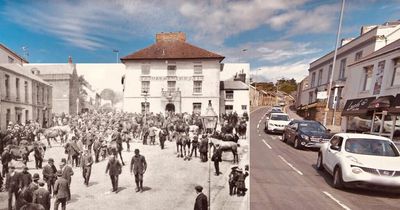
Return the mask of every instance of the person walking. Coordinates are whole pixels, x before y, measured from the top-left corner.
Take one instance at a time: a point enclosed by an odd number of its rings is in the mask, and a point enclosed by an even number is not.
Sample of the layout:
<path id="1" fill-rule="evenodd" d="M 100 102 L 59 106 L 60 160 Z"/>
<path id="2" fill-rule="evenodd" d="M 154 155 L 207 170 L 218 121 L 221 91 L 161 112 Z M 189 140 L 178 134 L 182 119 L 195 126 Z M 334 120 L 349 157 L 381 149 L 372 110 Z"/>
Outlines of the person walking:
<path id="1" fill-rule="evenodd" d="M 208 155 L 208 139 L 206 134 L 203 134 L 201 139 L 199 148 L 200 156 L 202 162 L 207 162 L 208 160 L 207 153 Z"/>
<path id="2" fill-rule="evenodd" d="M 19 193 L 22 187 L 22 182 L 19 173 L 15 171 L 15 166 L 11 165 L 8 167 L 9 171 L 6 176 L 6 178 L 5 187 L 8 193 L 8 209 L 10 210 L 14 209 L 12 207 L 12 201 L 13 195 L 15 198 L 15 203 L 16 209 L 19 209 L 18 200 L 19 202 Z"/>
<path id="3" fill-rule="evenodd" d="M 99 135 L 98 134 L 95 138 L 95 140 L 93 144 L 93 149 L 95 157 L 95 162 L 97 163 L 99 162 L 99 158 L 101 146 L 103 144 L 101 144 Z"/>
<path id="4" fill-rule="evenodd" d="M 117 193 L 118 187 L 118 178 L 122 171 L 122 166 L 120 162 L 114 157 L 116 156 L 110 156 L 110 158 L 106 168 L 106 174 L 108 173 L 110 177 L 112 184 L 112 188 L 114 189 L 111 191 Z"/>
<path id="5" fill-rule="evenodd" d="M 115 155 L 117 156 L 119 154 L 122 164 L 122 165 L 126 165 L 125 164 L 122 157 L 122 148 L 123 150 L 122 143 L 122 138 L 120 132 L 120 131 L 117 126 L 116 128 L 115 126 L 114 133 L 112 134 L 111 141 L 115 141 L 117 146 L 117 152 L 119 153 Z"/>
<path id="6" fill-rule="evenodd" d="M 195 157 L 197 157 L 197 149 L 199 145 L 198 134 L 195 134 L 193 137 L 192 143 L 191 154 L 190 152 L 190 157 L 192 157 L 193 153 L 195 153 Z"/>
<path id="7" fill-rule="evenodd" d="M 208 203 L 207 196 L 202 193 L 203 187 L 201 186 L 197 186 L 196 185 L 195 190 L 197 194 L 197 195 L 194 206 L 194 210 L 207 210 L 208 208 Z"/>
<path id="8" fill-rule="evenodd" d="M 54 195 L 55 197 L 54 210 L 58 210 L 59 205 L 61 204 L 61 206 L 62 210 L 65 210 L 66 208 L 67 200 L 69 192 L 69 186 L 68 181 L 64 178 L 62 176 L 62 171 L 60 170 L 56 172 L 57 177 L 58 177 L 54 185 Z"/>
<path id="9" fill-rule="evenodd" d="M 155 141 L 156 133 L 157 128 L 152 124 L 150 124 L 149 132 L 150 144 L 151 145 L 155 145 Z"/>
<path id="10" fill-rule="evenodd" d="M 84 180 L 84 184 L 87 186 L 89 186 L 89 181 L 91 174 L 91 168 L 93 163 L 93 159 L 91 154 L 89 153 L 87 149 L 85 149 L 83 154 L 81 162 L 82 168 L 82 173 Z"/>
<path id="11" fill-rule="evenodd" d="M 8 174 L 9 170 L 8 172 L 8 166 L 12 158 L 11 159 L 11 154 L 9 146 L 6 146 L 2 154 L 1 159 L 3 167 L 2 168 L 2 172 L 3 176 L 7 176 L 5 175 Z"/>
<path id="12" fill-rule="evenodd" d="M 53 158 L 49 158 L 48 161 L 48 165 L 44 166 L 43 169 L 42 173 L 43 175 L 43 179 L 47 184 L 48 190 L 50 193 L 50 194 L 52 193 L 52 189 L 54 189 L 54 184 L 56 180 L 56 175 L 57 169 L 54 164 L 54 160 Z"/>
<path id="13" fill-rule="evenodd" d="M 140 155 L 140 153 L 139 149 L 135 149 L 135 155 L 132 157 L 131 162 L 130 172 L 135 175 L 136 191 L 137 192 L 141 191 L 142 193 L 143 191 L 143 176 L 145 172 L 147 169 L 147 164 L 144 156 L 142 155 Z"/>
<path id="14" fill-rule="evenodd" d="M 161 149 L 164 149 L 165 146 L 164 145 L 168 134 L 166 129 L 162 129 L 159 133 L 159 137 L 160 145 Z"/>
<path id="15" fill-rule="evenodd" d="M 214 163 L 215 171 L 215 175 L 218 176 L 219 176 L 220 173 L 221 175 L 219 168 L 219 163 L 222 162 L 222 151 L 219 144 L 216 144 L 216 147 L 214 151 L 213 155 L 211 159 Z"/>
<path id="16" fill-rule="evenodd" d="M 45 182 L 41 180 L 38 181 L 39 188 L 34 191 L 33 194 L 33 198 L 32 202 L 40 205 L 44 207 L 45 210 L 50 210 L 50 203 L 51 197 L 49 192 L 45 187 Z"/>
<path id="17" fill-rule="evenodd" d="M 71 166 L 67 165 L 67 162 L 65 158 L 62 158 L 61 160 L 60 169 L 62 172 L 62 177 L 68 181 L 69 188 L 68 189 L 70 190 L 71 183 L 72 177 L 74 174 L 73 170 Z M 69 190 L 67 200 L 70 200 L 71 196 L 71 194 Z"/>
<path id="18" fill-rule="evenodd" d="M 42 169 L 42 165 L 44 154 L 44 152 L 43 147 L 42 147 L 38 144 L 37 143 L 34 147 L 34 153 L 35 165 L 36 169 Z"/>

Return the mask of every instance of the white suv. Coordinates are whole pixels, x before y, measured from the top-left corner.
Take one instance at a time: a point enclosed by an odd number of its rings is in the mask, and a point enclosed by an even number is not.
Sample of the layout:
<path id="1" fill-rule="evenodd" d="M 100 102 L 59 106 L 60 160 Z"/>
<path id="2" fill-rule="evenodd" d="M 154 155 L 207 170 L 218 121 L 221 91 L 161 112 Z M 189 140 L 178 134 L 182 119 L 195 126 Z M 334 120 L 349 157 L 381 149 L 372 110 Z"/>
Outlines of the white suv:
<path id="1" fill-rule="evenodd" d="M 333 136 L 329 142 L 324 143 L 321 147 L 319 152 L 316 166 L 318 170 L 325 170 L 333 176 L 333 186 L 336 188 L 351 186 L 371 189 L 375 187 L 379 189 L 395 190 L 396 191 L 400 190 L 400 155 L 399 151 L 393 142 L 387 138 L 373 135 L 361 134 L 340 133 Z"/>
<path id="2" fill-rule="evenodd" d="M 282 133 L 284 130 L 285 126 L 289 124 L 291 120 L 290 119 L 288 115 L 284 113 L 270 113 L 270 114 L 267 118 L 265 125 L 264 131 L 267 133 L 273 132 L 274 133 Z"/>

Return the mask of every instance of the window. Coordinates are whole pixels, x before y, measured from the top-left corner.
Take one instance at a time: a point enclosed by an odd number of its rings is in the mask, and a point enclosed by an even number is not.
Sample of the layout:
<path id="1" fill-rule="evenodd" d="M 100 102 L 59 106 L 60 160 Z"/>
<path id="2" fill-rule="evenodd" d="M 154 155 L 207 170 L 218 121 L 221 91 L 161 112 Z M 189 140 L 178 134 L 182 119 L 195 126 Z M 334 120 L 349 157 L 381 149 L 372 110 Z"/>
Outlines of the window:
<path id="1" fill-rule="evenodd" d="M 142 64 L 141 67 L 141 74 L 144 75 L 149 75 L 150 73 L 150 65 L 148 64 Z"/>
<path id="2" fill-rule="evenodd" d="M 142 91 L 140 92 L 145 93 L 149 93 L 150 89 L 150 81 L 142 81 L 141 87 L 142 85 L 141 89 Z"/>
<path id="3" fill-rule="evenodd" d="M 225 91 L 225 98 L 231 100 L 235 99 L 234 98 L 234 92 L 232 91 Z"/>
<path id="4" fill-rule="evenodd" d="M 195 64 L 194 67 L 194 72 L 195 76 L 197 74 L 202 74 L 202 65 L 200 64 Z"/>
<path id="5" fill-rule="evenodd" d="M 202 81 L 194 81 L 193 90 L 194 93 L 201 93 L 202 91 Z"/>
<path id="6" fill-rule="evenodd" d="M 168 90 L 169 91 L 175 91 L 176 83 L 176 81 L 169 81 L 167 82 Z"/>
<path id="7" fill-rule="evenodd" d="M 225 112 L 227 113 L 231 113 L 233 110 L 233 105 L 225 105 Z"/>
<path id="8" fill-rule="evenodd" d="M 142 113 L 147 113 L 148 112 L 150 107 L 150 103 L 148 102 L 142 102 L 141 105 L 141 109 Z"/>
<path id="9" fill-rule="evenodd" d="M 373 69 L 373 65 L 365 67 L 364 68 L 364 74 L 363 89 L 361 90 L 365 91 L 369 90 L 371 86 L 372 80 Z"/>
<path id="10" fill-rule="evenodd" d="M 6 99 L 9 99 L 10 97 L 10 77 L 9 75 L 5 75 L 5 81 L 6 95 Z"/>
<path id="11" fill-rule="evenodd" d="M 345 77 L 346 60 L 346 59 L 347 58 L 343 59 L 340 61 L 340 67 L 339 71 L 340 69 L 339 74 L 339 79 L 344 79 Z"/>
<path id="12" fill-rule="evenodd" d="M 167 68 L 167 75 L 170 76 L 176 76 L 176 65 L 168 65 Z"/>
<path id="13" fill-rule="evenodd" d="M 332 72 L 333 65 L 331 63 L 328 68 L 328 74 L 327 79 L 327 83 L 331 82 L 330 81 L 331 76 Z"/>
<path id="14" fill-rule="evenodd" d="M 6 125 L 8 125 L 11 119 L 10 120 L 11 116 L 11 110 L 9 109 L 7 109 L 6 114 Z"/>
<path id="15" fill-rule="evenodd" d="M 196 113 L 200 114 L 201 112 L 201 103 L 193 103 L 193 112 Z"/>
<path id="16" fill-rule="evenodd" d="M 318 86 L 321 85 L 322 81 L 322 75 L 323 71 L 321 68 L 319 71 L 317 84 Z"/>
<path id="17" fill-rule="evenodd" d="M 313 72 L 312 75 L 311 83 L 311 87 L 315 87 L 315 86 L 316 72 Z"/>
<path id="18" fill-rule="evenodd" d="M 44 97 L 45 99 L 45 90 L 43 86 L 42 88 L 42 104 L 46 103 L 45 102 Z"/>
<path id="19" fill-rule="evenodd" d="M 29 119 L 29 110 L 25 110 L 25 121 L 27 122 Z"/>
<path id="20" fill-rule="evenodd" d="M 398 58 L 394 60 L 394 68 L 392 78 L 391 86 L 393 86 L 400 85 L 400 58 Z"/>
<path id="21" fill-rule="evenodd" d="M 28 83 L 26 80 L 24 83 L 24 91 L 25 99 L 25 103 L 28 103 L 28 94 L 29 96 L 28 91 Z"/>
<path id="22" fill-rule="evenodd" d="M 309 104 L 313 102 L 313 96 L 314 92 L 312 91 L 310 91 L 309 94 Z"/>
<path id="23" fill-rule="evenodd" d="M 16 78 L 16 100 L 19 101 L 20 99 L 20 82 L 19 78 Z"/>
<path id="24" fill-rule="evenodd" d="M 13 58 L 9 56 L 8 57 L 8 63 L 14 63 L 14 58 Z"/>
<path id="25" fill-rule="evenodd" d="M 355 61 L 359 61 L 362 57 L 362 53 L 364 52 L 360 51 L 356 53 L 355 56 Z"/>
<path id="26" fill-rule="evenodd" d="M 40 98 L 40 94 L 39 91 L 40 93 L 39 85 L 37 85 L 36 88 L 36 95 L 37 97 L 36 104 L 40 104 L 40 99 L 39 96 Z"/>
<path id="27" fill-rule="evenodd" d="M 242 110 L 247 110 L 247 105 L 242 105 L 241 108 L 242 106 Z"/>

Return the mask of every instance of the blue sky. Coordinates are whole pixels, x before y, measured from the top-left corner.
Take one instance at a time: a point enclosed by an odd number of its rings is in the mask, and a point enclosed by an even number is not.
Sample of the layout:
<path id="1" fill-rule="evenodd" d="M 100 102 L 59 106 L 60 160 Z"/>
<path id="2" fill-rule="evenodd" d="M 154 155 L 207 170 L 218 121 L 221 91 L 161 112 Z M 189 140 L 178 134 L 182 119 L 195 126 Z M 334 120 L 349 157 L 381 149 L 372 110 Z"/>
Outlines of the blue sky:
<path id="1" fill-rule="evenodd" d="M 300 79 L 307 74 L 308 63 L 325 54 L 334 48 L 340 5 L 340 1 L 332 0 L 238 0 L 190 1 L 178 0 L 160 1 L 140 0 L 136 1 L 120 0 L 108 0 L 86 1 L 81 0 L 59 1 L 42 0 L 34 1 L 12 1 L 0 0 L 0 42 L 22 55 L 22 46 L 27 46 L 29 53 L 29 62 L 34 63 L 55 63 L 66 62 L 70 54 L 76 63 L 109 63 L 116 62 L 116 56 L 112 49 L 118 49 L 123 56 L 152 44 L 156 32 L 182 31 L 186 33 L 188 42 L 226 56 L 225 62 L 250 62 L 253 73 L 259 69 L 256 80 L 273 81 L 281 77 Z M 400 0 L 346 0 L 342 38 L 358 36 L 361 25 L 372 25 L 400 19 Z"/>

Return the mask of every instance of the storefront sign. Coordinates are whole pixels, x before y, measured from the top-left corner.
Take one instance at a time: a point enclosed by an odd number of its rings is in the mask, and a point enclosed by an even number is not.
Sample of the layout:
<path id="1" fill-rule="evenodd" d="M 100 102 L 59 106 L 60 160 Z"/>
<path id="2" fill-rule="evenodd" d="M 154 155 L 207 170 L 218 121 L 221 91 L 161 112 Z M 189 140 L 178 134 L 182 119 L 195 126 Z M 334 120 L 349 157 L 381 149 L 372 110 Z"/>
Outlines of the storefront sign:
<path id="1" fill-rule="evenodd" d="M 327 99 L 327 91 L 319 91 L 321 92 L 317 92 L 317 99 Z"/>
<path id="2" fill-rule="evenodd" d="M 352 99 L 347 101 L 344 107 L 342 114 L 343 116 L 348 115 L 354 115 L 366 113 L 368 110 L 367 111 L 368 105 L 376 98 L 374 97 L 368 97 L 370 98 Z"/>

